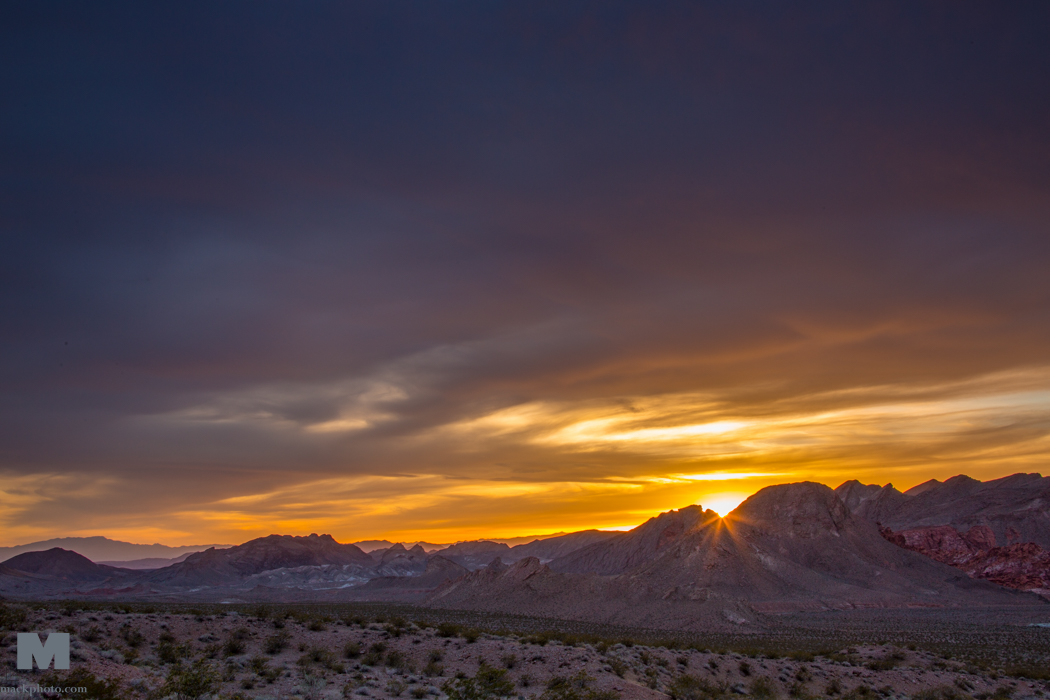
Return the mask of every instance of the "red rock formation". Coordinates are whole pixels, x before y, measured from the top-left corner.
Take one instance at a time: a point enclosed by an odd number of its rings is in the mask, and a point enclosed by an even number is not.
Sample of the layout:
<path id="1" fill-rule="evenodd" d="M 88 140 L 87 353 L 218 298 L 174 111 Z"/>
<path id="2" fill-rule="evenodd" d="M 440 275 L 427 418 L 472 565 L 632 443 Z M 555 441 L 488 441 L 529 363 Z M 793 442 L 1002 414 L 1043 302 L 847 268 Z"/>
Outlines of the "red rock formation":
<path id="1" fill-rule="evenodd" d="M 973 578 L 984 579 L 1008 588 L 1035 592 L 1050 597 L 1050 553 L 1035 543 L 1013 543 L 1003 547 L 996 546 L 996 541 L 991 529 L 985 526 L 975 526 L 963 534 L 951 526 L 924 527 L 896 532 L 880 525 L 880 533 L 889 541 L 903 548 L 920 553 L 934 560 L 959 568 Z"/>

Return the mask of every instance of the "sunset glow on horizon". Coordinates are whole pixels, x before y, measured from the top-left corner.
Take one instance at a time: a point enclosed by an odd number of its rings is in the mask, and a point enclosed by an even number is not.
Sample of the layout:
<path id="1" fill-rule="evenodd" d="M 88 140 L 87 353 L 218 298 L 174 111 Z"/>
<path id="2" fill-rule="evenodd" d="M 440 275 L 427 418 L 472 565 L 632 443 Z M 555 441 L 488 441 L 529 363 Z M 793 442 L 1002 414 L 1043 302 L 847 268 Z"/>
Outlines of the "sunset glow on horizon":
<path id="1" fill-rule="evenodd" d="M 27 2 L 0 24 L 4 37 L 0 244 L 0 547 L 76 535 L 168 544 L 237 543 L 273 533 L 441 543 L 635 526 L 662 512 L 700 503 L 724 516 L 750 495 L 773 484 L 811 480 L 834 487 L 850 479 L 905 488 L 961 474 L 984 480 L 1050 468 L 1050 53 L 1045 9 L 843 5 L 816 9 L 659 2 L 627 4 L 312 4 L 308 6 L 78 6 L 76 20 Z"/>

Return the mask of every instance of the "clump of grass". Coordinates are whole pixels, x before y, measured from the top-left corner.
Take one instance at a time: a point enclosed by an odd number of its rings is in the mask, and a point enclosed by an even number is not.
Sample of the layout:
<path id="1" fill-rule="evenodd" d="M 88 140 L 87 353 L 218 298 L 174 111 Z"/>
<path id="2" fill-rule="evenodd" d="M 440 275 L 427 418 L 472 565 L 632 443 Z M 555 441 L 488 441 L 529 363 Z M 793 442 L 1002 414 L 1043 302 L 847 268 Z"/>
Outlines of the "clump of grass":
<path id="1" fill-rule="evenodd" d="M 355 641 L 348 641 L 343 648 L 343 654 L 345 658 L 350 659 L 358 658 L 361 654 L 361 645 Z"/>

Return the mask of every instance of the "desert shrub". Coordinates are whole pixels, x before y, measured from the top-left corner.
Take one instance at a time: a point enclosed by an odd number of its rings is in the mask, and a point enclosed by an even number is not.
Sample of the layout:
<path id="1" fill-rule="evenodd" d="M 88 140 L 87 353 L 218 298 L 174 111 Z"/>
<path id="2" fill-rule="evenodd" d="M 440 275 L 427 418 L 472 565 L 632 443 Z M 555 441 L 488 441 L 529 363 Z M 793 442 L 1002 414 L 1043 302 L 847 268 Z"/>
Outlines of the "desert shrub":
<path id="1" fill-rule="evenodd" d="M 440 662 L 443 658 L 443 654 L 442 650 L 438 649 L 432 649 L 428 655 L 428 660 L 432 662 Z"/>
<path id="2" fill-rule="evenodd" d="M 751 675 L 751 666 L 749 662 L 743 659 L 739 664 L 738 668 L 741 675 L 746 677 Z"/>
<path id="3" fill-rule="evenodd" d="M 913 700 L 964 700 L 964 698 L 969 698 L 969 695 L 963 693 L 958 689 L 948 685 L 944 685 L 939 687 L 924 689 L 913 695 Z M 1009 694 L 1004 697 L 1008 698 Z"/>
<path id="4" fill-rule="evenodd" d="M 447 638 L 456 636 L 460 633 L 461 629 L 460 625 L 447 622 L 441 622 L 437 628 L 437 636 Z"/>
<path id="5" fill-rule="evenodd" d="M 581 671 L 569 678 L 555 676 L 549 679 L 546 689 L 539 700 L 616 700 L 620 697 L 617 693 L 609 691 L 599 691 L 591 687 L 596 679 Z"/>
<path id="6" fill-rule="evenodd" d="M 158 644 L 156 650 L 157 655 L 161 662 L 168 664 L 177 664 L 192 655 L 192 648 L 189 643 L 179 644 L 173 641 L 164 640 Z"/>
<path id="7" fill-rule="evenodd" d="M 507 673 L 505 669 L 497 669 L 482 663 L 474 677 L 451 679 L 442 685 L 442 689 L 448 696 L 449 700 L 482 700 L 510 696 L 513 692 L 513 684 L 506 677 Z"/>
<path id="8" fill-rule="evenodd" d="M 410 695 L 417 700 L 421 700 L 428 695 L 428 688 L 424 686 L 415 686 L 410 689 Z"/>
<path id="9" fill-rule="evenodd" d="M 441 677 L 444 673 L 444 667 L 439 663 L 431 659 L 424 667 L 422 672 L 429 677 Z"/>
<path id="10" fill-rule="evenodd" d="M 400 651 L 392 650 L 387 655 L 385 663 L 388 667 L 397 669 L 405 666 L 407 662 L 406 658 Z"/>
<path id="11" fill-rule="evenodd" d="M 60 679 L 55 672 L 46 673 L 41 679 L 40 684 L 44 686 L 60 686 L 86 688 L 86 692 L 81 696 L 93 700 L 123 700 L 126 696 L 119 679 L 100 678 L 82 668 L 73 670 Z"/>
<path id="12" fill-rule="evenodd" d="M 348 659 L 353 659 L 358 658 L 361 654 L 361 647 L 359 643 L 354 641 L 348 641 L 344 647 L 343 650 L 344 657 Z"/>
<path id="13" fill-rule="evenodd" d="M 330 670 L 340 672 L 344 669 L 336 660 L 335 655 L 330 650 L 317 646 L 309 648 L 297 661 L 298 666 L 305 670 L 314 665 L 318 665 Z"/>
<path id="14" fill-rule="evenodd" d="M 226 657 L 235 656 L 244 653 L 245 647 L 244 641 L 235 637 L 231 637 L 223 644 L 222 649 L 223 655 Z"/>
<path id="15" fill-rule="evenodd" d="M 251 615 L 257 619 L 261 620 L 265 620 L 269 618 L 271 614 L 271 610 L 268 606 L 260 604 L 256 606 L 252 609 Z"/>
<path id="16" fill-rule="evenodd" d="M 84 641 L 91 643 L 97 642 L 102 636 L 102 630 L 97 625 L 93 625 L 79 633 L 79 637 Z"/>
<path id="17" fill-rule="evenodd" d="M 145 640 L 144 636 L 135 628 L 129 625 L 125 625 L 120 630 L 120 635 L 129 648 L 135 649 L 140 646 Z"/>
<path id="18" fill-rule="evenodd" d="M 506 669 L 510 670 L 514 669 L 518 662 L 518 658 L 516 654 L 508 653 L 503 655 L 502 659 L 503 665 Z"/>
<path id="19" fill-rule="evenodd" d="M 280 653 L 288 646 L 290 639 L 290 635 L 286 632 L 282 631 L 268 637 L 264 643 L 264 652 L 269 655 L 275 655 Z"/>
<path id="20" fill-rule="evenodd" d="M 705 679 L 688 674 L 682 674 L 673 680 L 667 687 L 666 692 L 673 700 L 706 700 L 721 697 L 724 691 L 723 687 L 717 686 Z"/>
<path id="21" fill-rule="evenodd" d="M 219 676 L 213 667 L 204 660 L 199 660 L 190 666 L 185 666 L 179 663 L 172 667 L 160 692 L 161 698 L 174 694 L 181 700 L 196 700 L 202 696 L 213 692 L 218 684 Z"/>
<path id="22" fill-rule="evenodd" d="M 407 686 L 403 681 L 396 679 L 390 679 L 386 686 L 386 692 L 390 695 L 396 697 L 401 695 L 406 690 Z"/>
<path id="23" fill-rule="evenodd" d="M 898 650 L 895 650 L 878 659 L 875 659 L 865 664 L 868 669 L 875 671 L 884 671 L 891 670 L 897 666 L 902 661 L 906 658 L 904 654 Z"/>
<path id="24" fill-rule="evenodd" d="M 607 663 L 613 671 L 618 677 L 623 678 L 628 668 L 626 663 L 617 658 L 610 658 Z"/>
<path id="25" fill-rule="evenodd" d="M 825 695 L 829 696 L 833 696 L 837 695 L 842 692 L 842 688 L 840 682 L 836 679 L 832 679 L 827 683 L 825 690 Z"/>
<path id="26" fill-rule="evenodd" d="M 773 684 L 768 678 L 762 677 L 758 677 L 750 684 L 750 692 L 751 696 L 759 700 L 771 700 L 776 697 L 777 693 Z"/>
<path id="27" fill-rule="evenodd" d="M 326 626 L 324 621 L 320 619 L 317 618 L 310 620 L 306 628 L 311 631 L 317 632 L 326 630 Z"/>
<path id="28" fill-rule="evenodd" d="M 302 685 L 300 687 L 301 694 L 305 700 L 319 700 L 326 685 L 327 681 L 321 676 L 316 676 L 306 673 L 304 676 Z"/>

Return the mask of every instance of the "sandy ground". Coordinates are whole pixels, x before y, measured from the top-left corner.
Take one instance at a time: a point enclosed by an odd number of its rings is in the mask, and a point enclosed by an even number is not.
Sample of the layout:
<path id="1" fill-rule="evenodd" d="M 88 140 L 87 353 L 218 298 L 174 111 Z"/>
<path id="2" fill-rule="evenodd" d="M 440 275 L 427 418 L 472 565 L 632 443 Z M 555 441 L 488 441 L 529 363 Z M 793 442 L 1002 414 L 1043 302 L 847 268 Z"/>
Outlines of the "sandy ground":
<path id="1" fill-rule="evenodd" d="M 232 698 L 406 698 L 446 700 L 443 686 L 460 676 L 473 677 L 483 665 L 502 670 L 512 686 L 509 697 L 540 698 L 555 678 L 577 679 L 565 686 L 581 700 L 662 700 L 670 694 L 688 700 L 704 698 L 703 687 L 727 697 L 1014 698 L 1050 697 L 1050 682 L 1016 679 L 923 652 L 888 646 L 849 647 L 827 657 L 772 658 L 606 643 L 571 645 L 512 636 L 470 635 L 394 620 L 378 622 L 254 618 L 232 612 L 224 615 L 134 614 L 75 612 L 69 615 L 36 610 L 22 628 L 39 632 L 64 631 L 72 633 L 72 672 L 87 670 L 101 678 L 119 680 L 128 698 L 160 698 L 177 656 L 185 667 L 199 660 L 218 677 L 211 695 Z M 44 673 L 15 671 L 15 635 L 9 632 L 0 641 L 0 688 L 39 683 Z M 683 674 L 698 679 L 699 683 L 680 682 Z M 556 694 L 548 691 L 545 700 L 552 700 Z M 562 693 L 556 700 L 573 700 Z"/>

